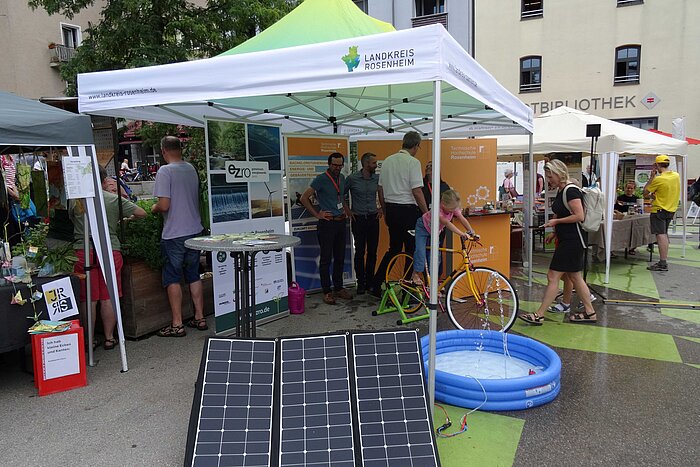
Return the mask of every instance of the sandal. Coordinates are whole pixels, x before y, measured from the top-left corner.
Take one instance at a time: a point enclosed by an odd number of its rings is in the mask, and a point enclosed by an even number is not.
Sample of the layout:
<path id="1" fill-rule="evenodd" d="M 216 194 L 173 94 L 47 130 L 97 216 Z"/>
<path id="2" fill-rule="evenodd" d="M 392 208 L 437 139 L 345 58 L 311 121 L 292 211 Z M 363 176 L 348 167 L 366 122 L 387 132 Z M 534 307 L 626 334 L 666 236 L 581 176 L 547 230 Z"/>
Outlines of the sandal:
<path id="1" fill-rule="evenodd" d="M 584 311 L 569 316 L 569 322 L 574 323 L 597 323 L 597 319 L 596 312 L 589 314 Z"/>
<path id="2" fill-rule="evenodd" d="M 535 313 L 529 313 L 522 315 L 518 315 L 518 318 L 528 323 L 533 325 L 540 326 L 543 324 L 544 320 L 544 316 L 540 316 Z"/>
<path id="3" fill-rule="evenodd" d="M 186 334 L 186 332 L 183 325 L 176 326 L 168 325 L 158 331 L 157 334 L 160 337 L 184 337 Z"/>
<path id="4" fill-rule="evenodd" d="M 195 328 L 198 330 L 203 331 L 208 330 L 208 326 L 207 323 L 206 318 L 197 319 L 193 318 L 187 323 L 187 327 Z"/>
<path id="5" fill-rule="evenodd" d="M 112 338 L 113 339 L 105 339 L 103 346 L 104 350 L 110 350 L 114 349 L 117 343 L 117 341 L 116 340 Z"/>

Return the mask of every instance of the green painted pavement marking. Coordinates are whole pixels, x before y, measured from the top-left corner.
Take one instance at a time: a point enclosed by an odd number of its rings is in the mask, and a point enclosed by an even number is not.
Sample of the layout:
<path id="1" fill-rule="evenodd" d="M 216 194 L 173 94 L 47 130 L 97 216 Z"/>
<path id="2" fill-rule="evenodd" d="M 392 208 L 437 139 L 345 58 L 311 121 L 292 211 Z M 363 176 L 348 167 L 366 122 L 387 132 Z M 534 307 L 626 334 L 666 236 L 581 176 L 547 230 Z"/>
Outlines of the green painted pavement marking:
<path id="1" fill-rule="evenodd" d="M 700 338 L 687 336 L 675 336 L 682 339 L 697 343 L 700 343 Z"/>
<path id="2" fill-rule="evenodd" d="M 686 363 L 686 365 L 700 369 L 700 364 L 696 364 Z"/>
<path id="3" fill-rule="evenodd" d="M 442 467 L 489 466 L 512 466 L 525 422 L 521 419 L 483 412 L 475 412 L 467 417 L 468 431 L 451 438 L 437 438 L 437 445 Z M 459 431 L 461 417 L 470 410 L 440 403 L 448 413 L 453 426 L 445 431 L 450 434 Z M 437 406 L 434 411 L 433 421 L 436 428 L 442 425 L 445 421 L 443 412 Z"/>
<path id="4" fill-rule="evenodd" d="M 683 320 L 700 324 L 700 310 L 684 309 L 677 309 L 661 308 L 661 314 L 669 317 Z"/>
<path id="5" fill-rule="evenodd" d="M 605 285 L 610 288 L 658 299 L 659 295 L 652 272 L 646 269 L 647 263 L 620 263 L 616 262 L 611 264 L 608 284 L 604 284 L 605 274 L 605 265 L 600 263 L 592 266 L 587 275 L 587 280 L 589 284 L 598 285 Z"/>
<path id="6" fill-rule="evenodd" d="M 519 320 L 513 327 L 512 330 L 543 342 L 549 345 L 557 347 L 641 358 L 681 363 L 682 361 L 672 336 L 665 334 L 628 330 L 608 328 L 596 325 L 564 323 L 548 321 L 542 326 L 535 326 L 529 325 Z"/>

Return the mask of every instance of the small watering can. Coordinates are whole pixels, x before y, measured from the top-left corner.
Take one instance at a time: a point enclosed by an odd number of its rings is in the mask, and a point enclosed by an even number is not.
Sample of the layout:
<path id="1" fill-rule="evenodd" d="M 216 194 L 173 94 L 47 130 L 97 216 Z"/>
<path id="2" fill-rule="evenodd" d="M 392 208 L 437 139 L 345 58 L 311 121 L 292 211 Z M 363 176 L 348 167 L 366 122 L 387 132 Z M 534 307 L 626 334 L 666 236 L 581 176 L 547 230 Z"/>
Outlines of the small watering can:
<path id="1" fill-rule="evenodd" d="M 289 310 L 291 314 L 303 314 L 305 310 L 305 299 L 306 291 L 295 282 L 292 282 L 291 286 L 288 289 L 288 302 Z"/>

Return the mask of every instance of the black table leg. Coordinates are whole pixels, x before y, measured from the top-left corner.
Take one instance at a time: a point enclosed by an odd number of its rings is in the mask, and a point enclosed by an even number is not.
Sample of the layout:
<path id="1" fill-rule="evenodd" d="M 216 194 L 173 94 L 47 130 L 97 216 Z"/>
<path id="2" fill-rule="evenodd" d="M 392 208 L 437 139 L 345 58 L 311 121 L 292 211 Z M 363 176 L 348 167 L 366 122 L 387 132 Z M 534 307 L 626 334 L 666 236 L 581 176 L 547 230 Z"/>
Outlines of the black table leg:
<path id="1" fill-rule="evenodd" d="M 255 292 L 256 288 L 255 277 L 255 258 L 256 252 L 252 252 L 249 254 L 250 260 L 250 280 L 251 288 L 250 292 L 251 302 L 249 321 L 252 329 L 250 334 L 254 339 L 256 336 L 256 307 Z"/>

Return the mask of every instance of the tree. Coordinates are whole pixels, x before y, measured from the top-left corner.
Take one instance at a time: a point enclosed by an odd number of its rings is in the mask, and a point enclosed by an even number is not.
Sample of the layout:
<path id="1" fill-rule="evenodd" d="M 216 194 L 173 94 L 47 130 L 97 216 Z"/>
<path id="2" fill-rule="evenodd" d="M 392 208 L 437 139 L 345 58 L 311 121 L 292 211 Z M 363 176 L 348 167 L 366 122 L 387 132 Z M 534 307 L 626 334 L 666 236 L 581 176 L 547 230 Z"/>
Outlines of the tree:
<path id="1" fill-rule="evenodd" d="M 61 68 L 61 76 L 67 83 L 66 95 L 77 95 L 76 76 L 80 73 L 138 67 L 171 63 L 213 56 L 232 48 L 273 24 L 296 6 L 298 0 L 208 0 L 206 6 L 199 6 L 184 0 L 108 0 L 98 24 L 92 24 L 86 29 L 87 37 L 77 49 L 73 58 Z M 94 5 L 95 0 L 28 0 L 29 7 L 42 8 L 50 14 L 59 13 L 71 18 L 83 9 Z"/>

